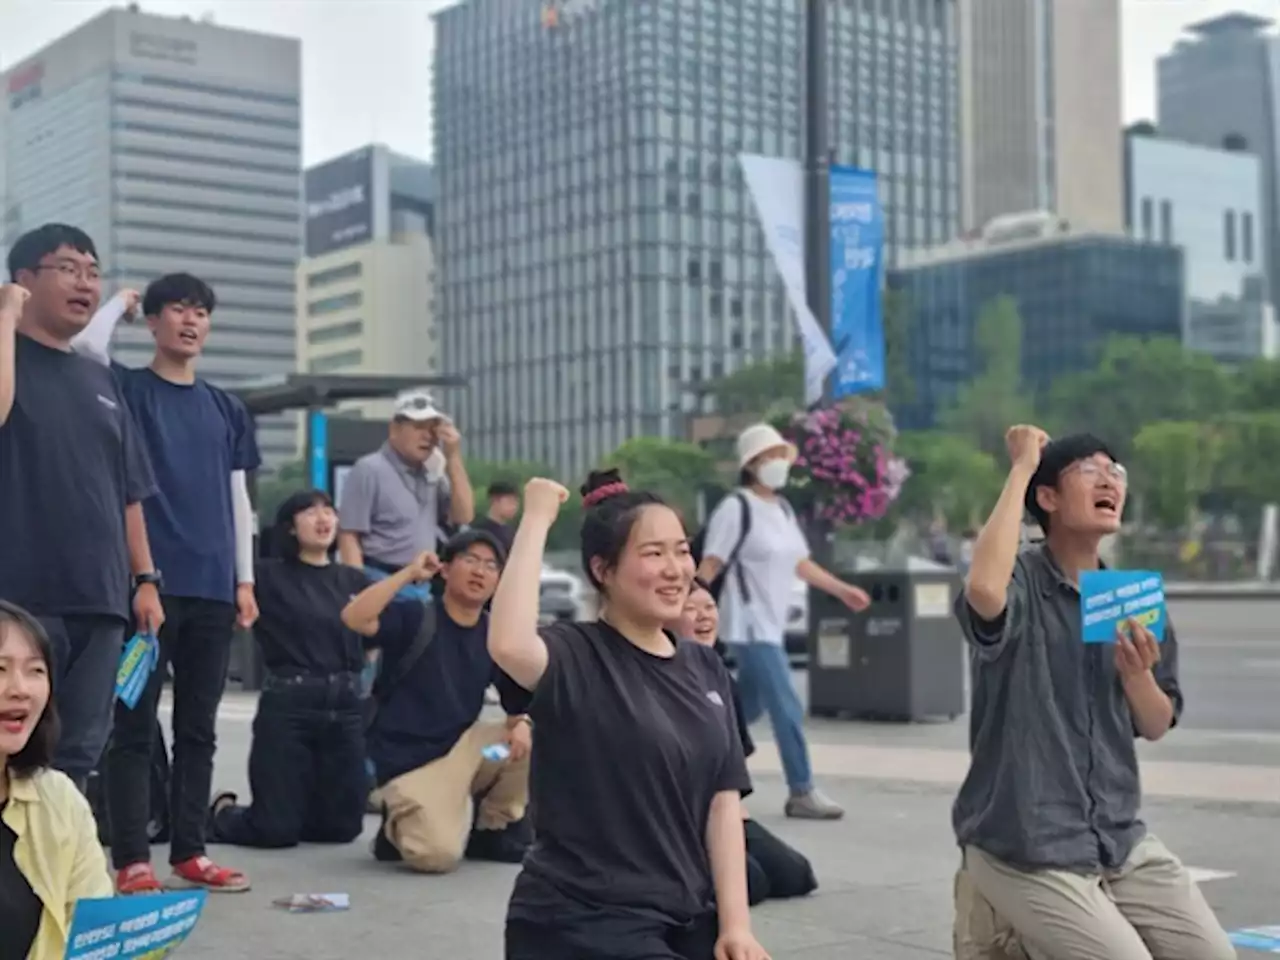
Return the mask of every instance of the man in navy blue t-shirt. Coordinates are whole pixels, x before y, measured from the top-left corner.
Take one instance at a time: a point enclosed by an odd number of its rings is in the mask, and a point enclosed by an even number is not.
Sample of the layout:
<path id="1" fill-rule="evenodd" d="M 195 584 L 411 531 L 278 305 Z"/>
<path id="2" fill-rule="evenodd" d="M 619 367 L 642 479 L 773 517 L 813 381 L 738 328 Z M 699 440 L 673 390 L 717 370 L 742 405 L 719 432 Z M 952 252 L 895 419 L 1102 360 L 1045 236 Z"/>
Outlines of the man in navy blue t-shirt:
<path id="1" fill-rule="evenodd" d="M 129 616 L 158 628 L 164 616 L 156 585 L 142 504 L 155 491 L 151 469 L 119 386 L 107 369 L 73 352 L 71 344 L 97 310 L 101 293 L 101 270 L 93 240 L 73 225 L 47 224 L 20 237 L 10 248 L 7 263 L 13 283 L 0 286 L 0 596 L 37 616 L 50 637 L 55 657 L 54 692 L 63 726 L 54 763 L 83 789 L 100 759 L 111 725 L 115 681 Z"/>
<path id="2" fill-rule="evenodd" d="M 216 301 L 213 290 L 197 277 L 182 273 L 163 276 L 148 287 L 141 305 L 156 346 L 151 365 L 135 370 L 112 364 L 148 453 L 159 490 L 145 505 L 146 523 L 161 580 L 165 622 L 159 633 L 160 661 L 142 697 L 133 709 L 117 704 L 114 735 L 108 753 L 107 788 L 117 889 L 122 893 L 143 893 L 161 889 L 151 865 L 147 830 L 151 756 L 155 746 L 156 714 L 167 663 L 172 665 L 174 698 L 170 820 L 172 876 L 166 885 L 232 891 L 249 889 L 244 874 L 216 865 L 205 854 L 205 828 L 215 742 L 217 710 L 224 687 L 233 630 L 237 620 L 246 628 L 256 619 L 250 543 L 243 477 L 260 464 L 252 420 L 239 400 L 196 376 L 195 366 L 209 332 Z M 75 345 L 101 359 L 115 322 L 136 307 L 136 295 L 126 291 L 106 306 Z"/>

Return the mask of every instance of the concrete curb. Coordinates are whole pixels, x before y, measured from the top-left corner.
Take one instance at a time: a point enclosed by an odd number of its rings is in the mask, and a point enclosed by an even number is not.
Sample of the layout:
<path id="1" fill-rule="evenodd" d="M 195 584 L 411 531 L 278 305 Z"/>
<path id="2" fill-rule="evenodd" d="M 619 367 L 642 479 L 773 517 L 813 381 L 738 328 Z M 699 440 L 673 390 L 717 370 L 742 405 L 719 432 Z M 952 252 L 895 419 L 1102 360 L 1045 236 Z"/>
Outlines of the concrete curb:
<path id="1" fill-rule="evenodd" d="M 1188 582 L 1176 583 L 1170 582 L 1165 585 L 1166 598 L 1178 600 L 1256 600 L 1269 601 L 1280 600 L 1280 582 L 1232 582 L 1226 583 L 1204 582 Z"/>

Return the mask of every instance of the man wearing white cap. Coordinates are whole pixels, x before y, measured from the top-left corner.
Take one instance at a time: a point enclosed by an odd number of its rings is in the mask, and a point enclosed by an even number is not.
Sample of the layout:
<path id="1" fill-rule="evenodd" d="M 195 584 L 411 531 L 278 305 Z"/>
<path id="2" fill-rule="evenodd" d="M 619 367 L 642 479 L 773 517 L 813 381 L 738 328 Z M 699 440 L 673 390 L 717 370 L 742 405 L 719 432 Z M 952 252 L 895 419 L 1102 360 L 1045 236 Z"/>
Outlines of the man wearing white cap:
<path id="1" fill-rule="evenodd" d="M 708 522 L 699 575 L 717 588 L 721 621 L 721 639 L 728 644 L 738 665 L 742 708 L 748 724 L 768 712 L 790 792 L 785 808 L 787 816 L 805 819 L 840 819 L 845 811 L 815 788 L 803 727 L 803 708 L 793 684 L 784 644 L 786 617 L 795 577 L 838 599 L 857 612 L 866 608 L 870 601 L 864 591 L 833 576 L 810 558 L 807 541 L 788 503 L 779 493 L 785 486 L 797 451 L 771 425 L 760 423 L 746 428 L 737 439 L 740 489 L 719 504 Z"/>
<path id="2" fill-rule="evenodd" d="M 408 390 L 396 398 L 387 442 L 378 450 L 359 459 L 346 477 L 339 506 L 340 533 L 338 543 L 341 560 L 348 565 L 364 567 L 376 579 L 395 573 L 425 551 L 434 552 L 450 528 L 471 523 L 474 516 L 474 494 L 461 453 L 461 436 L 449 417 L 437 408 L 428 390 Z"/>

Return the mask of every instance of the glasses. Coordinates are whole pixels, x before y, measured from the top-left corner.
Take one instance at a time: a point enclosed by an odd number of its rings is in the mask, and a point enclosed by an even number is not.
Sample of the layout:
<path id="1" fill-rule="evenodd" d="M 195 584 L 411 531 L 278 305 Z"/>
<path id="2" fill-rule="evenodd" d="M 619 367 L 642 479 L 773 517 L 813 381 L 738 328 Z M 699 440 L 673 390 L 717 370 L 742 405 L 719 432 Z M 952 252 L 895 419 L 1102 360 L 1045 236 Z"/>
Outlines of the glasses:
<path id="1" fill-rule="evenodd" d="M 1119 485 L 1128 485 L 1128 470 L 1121 464 L 1113 461 L 1104 465 L 1095 461 L 1084 461 L 1074 468 L 1080 475 L 1094 484 L 1105 478 Z"/>
<path id="2" fill-rule="evenodd" d="M 495 559 L 481 557 L 473 554 L 465 553 L 457 557 L 457 562 L 461 563 L 463 566 L 471 568 L 480 568 L 486 572 L 495 573 L 500 570 L 500 566 Z"/>
<path id="3" fill-rule="evenodd" d="M 56 271 L 63 280 L 76 280 L 83 279 L 92 283 L 99 283 L 102 278 L 101 268 L 96 265 L 83 266 L 69 261 L 60 261 L 53 264 L 41 264 L 36 267 L 37 271 L 47 270 Z"/>

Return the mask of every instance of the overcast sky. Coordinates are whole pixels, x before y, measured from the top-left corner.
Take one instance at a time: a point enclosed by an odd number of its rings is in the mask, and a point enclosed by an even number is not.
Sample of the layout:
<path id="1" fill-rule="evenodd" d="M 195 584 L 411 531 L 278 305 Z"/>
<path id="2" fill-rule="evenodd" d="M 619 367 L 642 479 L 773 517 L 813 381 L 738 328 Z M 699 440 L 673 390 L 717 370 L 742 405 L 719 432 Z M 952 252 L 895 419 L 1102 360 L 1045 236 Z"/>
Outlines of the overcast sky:
<path id="1" fill-rule="evenodd" d="M 453 0 L 147 0 L 141 1 L 142 10 L 165 15 L 211 16 L 220 24 L 300 37 L 303 43 L 304 129 L 304 162 L 309 165 L 376 140 L 411 155 L 431 156 L 430 92 L 432 44 L 430 12 L 449 5 Z M 1124 0 L 1124 107 L 1127 122 L 1154 115 L 1154 59 L 1169 49 L 1186 24 L 1234 10 L 1280 18 L 1278 0 Z M 95 0 L 0 0 L 0 70 L 6 69 L 112 4 Z"/>

